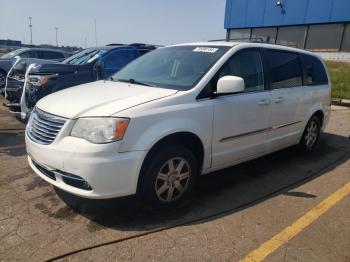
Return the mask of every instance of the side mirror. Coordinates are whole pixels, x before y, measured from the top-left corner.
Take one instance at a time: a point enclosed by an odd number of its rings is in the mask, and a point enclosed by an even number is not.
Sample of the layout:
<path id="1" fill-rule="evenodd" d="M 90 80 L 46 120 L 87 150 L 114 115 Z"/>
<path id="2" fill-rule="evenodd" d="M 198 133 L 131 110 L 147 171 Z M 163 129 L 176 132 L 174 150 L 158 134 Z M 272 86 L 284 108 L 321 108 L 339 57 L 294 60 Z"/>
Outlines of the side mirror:
<path id="1" fill-rule="evenodd" d="M 226 94 L 243 92 L 245 88 L 245 86 L 244 79 L 240 77 L 234 76 L 224 76 L 219 79 L 217 85 L 217 95 Z"/>

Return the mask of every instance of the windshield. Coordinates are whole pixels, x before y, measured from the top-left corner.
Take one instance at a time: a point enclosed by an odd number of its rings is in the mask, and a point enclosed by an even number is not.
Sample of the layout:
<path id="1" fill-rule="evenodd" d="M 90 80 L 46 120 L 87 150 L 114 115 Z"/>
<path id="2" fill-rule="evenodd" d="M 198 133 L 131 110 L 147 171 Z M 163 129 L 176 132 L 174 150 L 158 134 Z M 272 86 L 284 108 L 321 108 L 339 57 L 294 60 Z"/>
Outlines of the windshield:
<path id="1" fill-rule="evenodd" d="M 22 49 L 18 49 L 14 51 L 13 51 L 2 56 L 0 57 L 3 59 L 10 59 L 17 55 L 24 50 Z"/>
<path id="2" fill-rule="evenodd" d="M 94 61 L 104 53 L 108 50 L 89 49 L 86 49 L 74 55 L 63 61 L 64 64 L 79 65 L 83 65 Z"/>
<path id="3" fill-rule="evenodd" d="M 211 67 L 215 63 L 219 60 L 222 56 L 230 47 L 222 46 L 177 46 L 171 47 L 160 48 L 145 55 L 135 60 L 121 70 L 112 77 L 112 80 L 117 81 L 135 83 L 141 83 L 145 85 L 156 86 L 181 90 L 187 90 L 191 88 L 200 81 L 200 80 Z"/>

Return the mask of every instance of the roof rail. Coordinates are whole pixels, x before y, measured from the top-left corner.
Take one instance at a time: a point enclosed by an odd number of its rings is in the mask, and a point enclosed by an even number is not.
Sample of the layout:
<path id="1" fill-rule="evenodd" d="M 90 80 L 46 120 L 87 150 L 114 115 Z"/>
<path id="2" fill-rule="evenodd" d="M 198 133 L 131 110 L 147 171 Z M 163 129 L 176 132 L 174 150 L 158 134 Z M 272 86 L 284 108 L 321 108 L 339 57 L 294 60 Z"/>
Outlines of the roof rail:
<path id="1" fill-rule="evenodd" d="M 208 40 L 208 42 L 214 42 L 223 41 L 227 42 L 242 41 L 254 43 L 262 43 L 274 45 L 288 46 L 291 47 L 298 48 L 298 46 L 297 44 L 289 43 L 285 44 L 281 44 L 277 43 L 269 42 L 270 38 L 254 37 L 256 38 L 251 37 L 253 38 L 244 38 L 226 39 Z"/>

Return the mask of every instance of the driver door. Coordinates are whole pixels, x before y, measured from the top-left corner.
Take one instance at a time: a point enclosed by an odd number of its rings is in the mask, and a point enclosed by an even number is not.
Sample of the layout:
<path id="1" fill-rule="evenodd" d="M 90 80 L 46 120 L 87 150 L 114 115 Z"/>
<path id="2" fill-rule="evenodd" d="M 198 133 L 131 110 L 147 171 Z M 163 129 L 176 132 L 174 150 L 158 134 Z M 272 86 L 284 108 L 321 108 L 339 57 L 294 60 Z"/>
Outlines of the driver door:
<path id="1" fill-rule="evenodd" d="M 212 151 L 212 164 L 213 168 L 229 166 L 255 156 L 261 155 L 265 153 L 267 149 L 267 137 L 271 112 L 271 96 L 269 91 L 265 89 L 265 83 L 262 57 L 259 48 L 252 49 L 244 49 L 233 55 L 218 73 L 216 80 L 226 75 L 231 75 L 243 78 L 245 83 L 245 90 L 241 93 L 222 95 L 214 99 L 214 113 L 213 128 Z"/>

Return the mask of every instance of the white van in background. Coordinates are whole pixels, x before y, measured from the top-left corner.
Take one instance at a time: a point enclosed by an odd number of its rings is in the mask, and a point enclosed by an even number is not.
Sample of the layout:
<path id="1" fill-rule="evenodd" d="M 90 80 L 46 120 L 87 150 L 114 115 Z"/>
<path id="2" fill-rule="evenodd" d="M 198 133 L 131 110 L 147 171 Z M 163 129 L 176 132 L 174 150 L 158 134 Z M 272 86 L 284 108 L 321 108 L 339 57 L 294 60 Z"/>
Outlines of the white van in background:
<path id="1" fill-rule="evenodd" d="M 176 45 L 157 49 L 134 61 L 117 73 L 108 81 L 98 81 L 55 93 L 40 100 L 30 118 L 26 131 L 26 143 L 30 165 L 38 175 L 53 185 L 73 194 L 88 198 L 110 198 L 138 194 L 153 207 L 162 209 L 175 207 L 186 200 L 195 185 L 198 176 L 243 162 L 297 144 L 305 151 L 314 150 L 321 132 L 327 123 L 330 115 L 331 88 L 328 74 L 322 60 L 312 53 L 292 48 L 258 43 L 217 42 Z"/>

